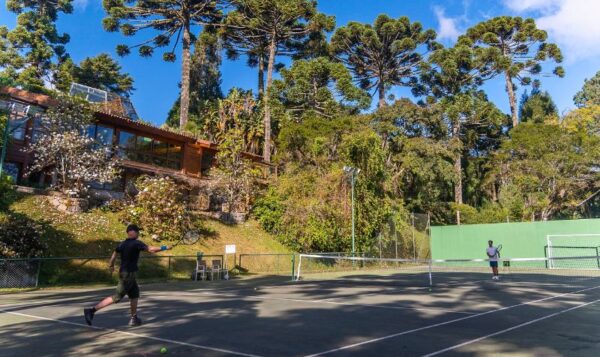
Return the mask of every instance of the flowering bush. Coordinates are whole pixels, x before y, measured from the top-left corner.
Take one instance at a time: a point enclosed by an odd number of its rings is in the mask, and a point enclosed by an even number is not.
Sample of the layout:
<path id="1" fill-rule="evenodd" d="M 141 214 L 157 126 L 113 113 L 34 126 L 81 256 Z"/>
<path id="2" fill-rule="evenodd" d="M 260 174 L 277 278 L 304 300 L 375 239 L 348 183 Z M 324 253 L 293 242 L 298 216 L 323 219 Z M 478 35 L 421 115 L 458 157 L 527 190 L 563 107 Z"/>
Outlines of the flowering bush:
<path id="1" fill-rule="evenodd" d="M 179 240 L 185 232 L 189 230 L 201 228 L 199 221 L 191 215 L 187 208 L 183 193 L 183 187 L 179 186 L 174 180 L 168 177 L 159 177 L 141 176 L 136 182 L 136 187 L 139 191 L 134 200 L 125 211 L 126 216 L 125 219 L 128 223 L 137 223 L 143 231 L 145 235 L 151 236 L 154 240 Z"/>
<path id="2" fill-rule="evenodd" d="M 117 160 L 111 154 L 109 148 L 97 144 L 95 140 L 85 135 L 86 128 L 92 121 L 93 116 L 87 104 L 76 98 L 64 97 L 59 100 L 59 105 L 50 109 L 41 119 L 40 128 L 34 139 L 30 143 L 27 150 L 34 154 L 34 161 L 29 170 L 28 174 L 49 168 L 53 170 L 57 177 L 56 188 L 70 196 L 79 196 L 86 191 L 86 183 L 90 181 L 101 183 L 108 183 L 114 181 L 119 173 Z"/>
<path id="3" fill-rule="evenodd" d="M 0 215 L 0 257 L 18 258 L 38 256 L 46 249 L 46 245 L 40 241 L 43 230 L 42 225 L 22 215 L 12 213 L 7 215 Z"/>

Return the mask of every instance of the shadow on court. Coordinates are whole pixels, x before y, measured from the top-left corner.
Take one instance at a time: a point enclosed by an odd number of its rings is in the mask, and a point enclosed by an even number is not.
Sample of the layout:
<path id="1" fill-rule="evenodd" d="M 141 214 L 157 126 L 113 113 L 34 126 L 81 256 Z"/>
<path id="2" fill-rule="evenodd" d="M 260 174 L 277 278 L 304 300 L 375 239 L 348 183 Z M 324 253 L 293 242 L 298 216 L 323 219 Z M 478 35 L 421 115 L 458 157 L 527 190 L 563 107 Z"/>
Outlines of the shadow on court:
<path id="1" fill-rule="evenodd" d="M 97 313 L 94 328 L 84 326 L 81 309 L 112 293 L 112 289 L 49 290 L 7 295 L 0 297 L 0 355 L 41 356 L 72 355 L 158 356 L 161 347 L 167 347 L 167 355 L 208 356 L 243 355 L 272 356 L 302 356 L 324 353 L 335 356 L 419 356 L 438 353 L 442 355 L 481 356 L 509 353 L 545 356 L 594 356 L 600 348 L 600 303 L 600 279 L 564 279 L 560 282 L 543 281 L 540 276 L 505 277 L 502 282 L 491 282 L 488 274 L 448 275 L 437 276 L 440 283 L 432 289 L 397 284 L 406 276 L 394 275 L 383 277 L 369 274 L 348 276 L 340 281 L 307 281 L 293 283 L 277 277 L 270 277 L 209 283 L 179 282 L 143 285 L 139 313 L 145 325 L 135 328 L 128 328 L 128 300 Z"/>

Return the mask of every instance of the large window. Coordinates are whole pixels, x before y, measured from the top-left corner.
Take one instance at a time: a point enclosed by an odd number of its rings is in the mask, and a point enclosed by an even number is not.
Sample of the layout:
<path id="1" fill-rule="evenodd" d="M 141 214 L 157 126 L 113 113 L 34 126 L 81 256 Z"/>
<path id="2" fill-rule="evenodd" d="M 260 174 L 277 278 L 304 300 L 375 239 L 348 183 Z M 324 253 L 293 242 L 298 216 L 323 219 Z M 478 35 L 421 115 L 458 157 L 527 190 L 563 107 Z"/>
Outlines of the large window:
<path id="1" fill-rule="evenodd" d="M 96 136 L 95 138 L 98 143 L 105 146 L 111 146 L 112 148 L 113 142 L 113 137 L 114 129 L 109 127 L 106 127 L 101 125 L 97 125 L 96 130 Z"/>
<path id="2" fill-rule="evenodd" d="M 28 120 L 28 117 L 21 117 L 17 118 L 11 117 L 9 123 L 9 132 L 14 140 L 23 141 L 25 138 L 26 128 L 26 124 Z"/>
<path id="3" fill-rule="evenodd" d="M 93 139 L 100 145 L 108 147 L 112 147 L 113 143 L 113 139 L 114 129 L 110 127 L 105 126 L 96 124 L 91 124 L 87 126 L 86 132 L 87 136 Z"/>
<path id="4" fill-rule="evenodd" d="M 148 164 L 177 170 L 181 169 L 181 146 L 167 143 L 163 141 L 158 140 L 142 136 L 137 136 L 131 133 L 122 130 L 119 134 L 119 148 L 118 153 L 121 158 Z"/>

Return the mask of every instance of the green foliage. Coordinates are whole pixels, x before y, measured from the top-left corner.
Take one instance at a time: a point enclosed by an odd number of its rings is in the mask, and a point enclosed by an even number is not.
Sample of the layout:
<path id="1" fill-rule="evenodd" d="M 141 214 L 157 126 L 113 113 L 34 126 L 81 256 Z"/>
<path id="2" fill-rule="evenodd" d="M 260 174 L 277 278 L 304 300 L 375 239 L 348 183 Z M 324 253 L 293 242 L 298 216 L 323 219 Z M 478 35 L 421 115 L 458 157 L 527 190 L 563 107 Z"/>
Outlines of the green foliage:
<path id="1" fill-rule="evenodd" d="M 317 39 L 325 40 L 325 32 L 333 30 L 335 23 L 334 18 L 318 12 L 316 0 L 234 0 L 235 9 L 227 14 L 226 24 L 227 28 L 222 34 L 230 57 L 236 57 L 241 51 L 245 51 L 249 56 L 250 60 L 259 59 L 259 96 L 263 101 L 263 115 L 264 137 L 263 144 L 263 159 L 266 163 L 271 161 L 273 129 L 272 118 L 273 109 L 270 103 L 271 89 L 277 55 L 287 54 L 293 56 L 303 54 L 307 48 L 315 45 L 310 42 Z M 264 93 L 262 88 L 263 82 L 262 75 L 264 67 L 264 59 L 266 59 L 267 75 Z"/>
<path id="2" fill-rule="evenodd" d="M 10 205 L 15 199 L 17 195 L 14 186 L 14 182 L 12 182 L 12 178 L 8 176 L 2 175 L 0 178 L 0 212 L 7 211 Z"/>
<path id="3" fill-rule="evenodd" d="M 138 224 L 143 231 L 146 237 L 150 236 L 154 240 L 159 241 L 164 240 L 171 241 L 178 240 L 189 230 L 202 228 L 199 220 L 191 215 L 188 209 L 185 201 L 183 192 L 184 188 L 168 177 L 159 177 L 141 176 L 136 181 L 135 185 L 138 192 L 133 201 L 126 209 L 124 218 L 127 223 L 133 223 Z"/>
<path id="4" fill-rule="evenodd" d="M 106 90 L 121 95 L 130 95 L 133 90 L 133 79 L 129 74 L 121 72 L 121 66 L 108 54 L 103 53 L 97 56 L 84 59 L 78 66 L 73 63 L 71 59 L 67 59 L 60 65 L 57 77 L 57 88 L 65 92 L 69 90 L 71 83 L 75 82 L 95 88 Z"/>
<path id="5" fill-rule="evenodd" d="M 515 85 L 515 80 L 521 85 L 532 85 L 532 77 L 542 75 L 542 64 L 551 61 L 561 63 L 563 58 L 560 49 L 556 44 L 548 42 L 546 31 L 538 29 L 533 19 L 524 19 L 520 17 L 499 16 L 480 23 L 468 29 L 466 34 L 459 38 L 459 42 L 470 44 L 476 48 L 488 48 L 492 50 L 479 54 L 489 60 L 498 71 L 505 74 L 506 87 L 511 108 L 513 127 L 518 124 L 516 97 L 514 93 Z M 563 67 L 557 66 L 551 71 L 556 76 L 563 77 L 565 73 Z"/>
<path id="6" fill-rule="evenodd" d="M 380 15 L 373 25 L 351 22 L 347 25 L 337 29 L 331 40 L 331 51 L 350 68 L 364 90 L 376 89 L 379 94 L 379 107 L 384 106 L 386 94 L 389 87 L 397 85 L 408 86 L 415 86 L 417 82 L 417 71 L 423 58 L 422 53 L 437 47 L 434 41 L 436 35 L 433 30 L 424 30 L 421 24 L 417 22 L 411 23 L 407 17 L 393 19 L 385 15 Z"/>
<path id="7" fill-rule="evenodd" d="M 543 123 L 547 121 L 551 121 L 558 122 L 558 110 L 552 98 L 548 92 L 533 91 L 530 95 L 524 94 L 521 100 L 519 111 L 519 117 L 521 122 Z"/>
<path id="8" fill-rule="evenodd" d="M 258 103 L 250 91 L 246 91 L 233 88 L 226 98 L 217 100 L 213 107 L 204 117 L 202 122 L 193 130 L 200 136 L 217 144 L 224 142 L 229 136 L 229 132 L 234 129 L 239 137 L 243 150 L 250 153 L 258 153 L 260 149 L 260 142 L 262 138 L 261 114 Z"/>
<path id="9" fill-rule="evenodd" d="M 575 104 L 579 107 L 584 107 L 590 105 L 600 105 L 600 70 L 593 77 L 589 79 L 585 79 L 584 84 L 581 90 L 577 92 L 573 99 Z"/>
<path id="10" fill-rule="evenodd" d="M 5 133 L 6 126 L 8 122 L 8 111 L 4 110 L 0 110 L 0 148 L 4 147 L 3 146 L 4 137 Z"/>
<path id="11" fill-rule="evenodd" d="M 600 154 L 600 138 L 583 131 L 567 131 L 564 127 L 554 124 L 541 124 L 525 123 L 511 132 L 511 139 L 504 142 L 494 157 L 492 174 L 501 185 L 501 193 L 507 187 L 523 201 L 522 220 L 532 216 L 539 217 L 544 220 L 564 209 L 575 209 L 583 199 L 595 191 L 598 174 L 595 168 Z"/>
<path id="12" fill-rule="evenodd" d="M 503 208 L 499 203 L 487 203 L 478 208 L 465 204 L 451 204 L 453 212 L 460 211 L 461 224 L 478 224 L 501 223 L 510 221 L 510 210 Z"/>
<path id="13" fill-rule="evenodd" d="M 43 231 L 43 226 L 35 221 L 30 219 L 23 215 L 14 213 L 10 213 L 5 215 L 0 214 L 0 257 L 15 258 L 20 258 L 33 257 L 41 255 L 47 247 L 40 239 Z"/>
<path id="14" fill-rule="evenodd" d="M 367 252 L 374 246 L 382 226 L 398 203 L 394 203 L 387 190 L 390 177 L 386 170 L 386 155 L 380 138 L 366 123 L 363 117 L 354 116 L 329 119 L 321 117 L 308 118 L 301 123 L 291 124 L 283 130 L 280 136 L 280 144 L 286 155 L 279 158 L 287 163 L 286 168 L 264 197 L 258 200 L 253 211 L 264 228 L 276 234 L 284 244 L 301 251 L 350 251 L 350 223 L 351 219 L 350 184 L 342 168 L 346 164 L 362 169 L 356 183 L 357 250 Z"/>
<path id="15" fill-rule="evenodd" d="M 217 183 L 224 193 L 225 201 L 227 204 L 227 212 L 248 212 L 251 203 L 258 184 L 257 180 L 261 174 L 259 169 L 255 167 L 250 159 L 244 156 L 246 146 L 243 127 L 236 126 L 225 132 L 219 146 L 219 150 L 217 156 Z"/>
<path id="16" fill-rule="evenodd" d="M 355 112 L 369 107 L 371 100 L 369 94 L 355 86 L 350 72 L 340 63 L 334 63 L 325 58 L 321 57 L 313 60 L 299 60 L 294 62 L 289 70 L 285 69 L 281 71 L 282 80 L 274 81 L 273 93 L 295 119 L 317 115 L 331 118 L 347 112 Z"/>
<path id="17" fill-rule="evenodd" d="M 6 26 L 0 27 L 0 65 L 2 69 L 2 75 L 21 85 L 26 89 L 37 92 L 44 92 L 44 81 L 52 77 L 52 73 L 60 63 L 68 58 L 65 47 L 69 40 L 69 34 L 59 34 L 55 25 L 60 13 L 68 14 L 73 11 L 72 0 L 49 1 L 9 0 L 7 4 L 7 9 L 12 12 L 18 14 L 16 27 L 10 31 Z"/>

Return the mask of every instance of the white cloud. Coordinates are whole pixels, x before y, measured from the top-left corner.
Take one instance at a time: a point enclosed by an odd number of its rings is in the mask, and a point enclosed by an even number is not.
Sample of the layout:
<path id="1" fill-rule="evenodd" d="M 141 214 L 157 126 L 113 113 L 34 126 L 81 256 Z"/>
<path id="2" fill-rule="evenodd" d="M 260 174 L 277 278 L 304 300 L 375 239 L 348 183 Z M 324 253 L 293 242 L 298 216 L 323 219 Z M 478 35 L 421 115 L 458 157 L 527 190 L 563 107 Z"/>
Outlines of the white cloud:
<path id="1" fill-rule="evenodd" d="M 557 42 L 563 51 L 564 58 L 570 62 L 600 55 L 600 22 L 597 18 L 597 14 L 600 13 L 600 1 L 580 0 L 504 0 L 506 5 L 509 9 L 535 17 L 538 27 L 547 31 L 551 41 Z"/>
<path id="2" fill-rule="evenodd" d="M 434 12 L 438 21 L 439 27 L 437 32 L 438 34 L 437 38 L 441 40 L 446 40 L 455 41 L 461 33 L 458 29 L 458 18 L 447 17 L 443 8 L 435 6 L 433 9 Z"/>
<path id="3" fill-rule="evenodd" d="M 74 8 L 80 9 L 84 9 L 87 8 L 89 1 L 90 0 L 74 0 L 73 3 Z"/>

